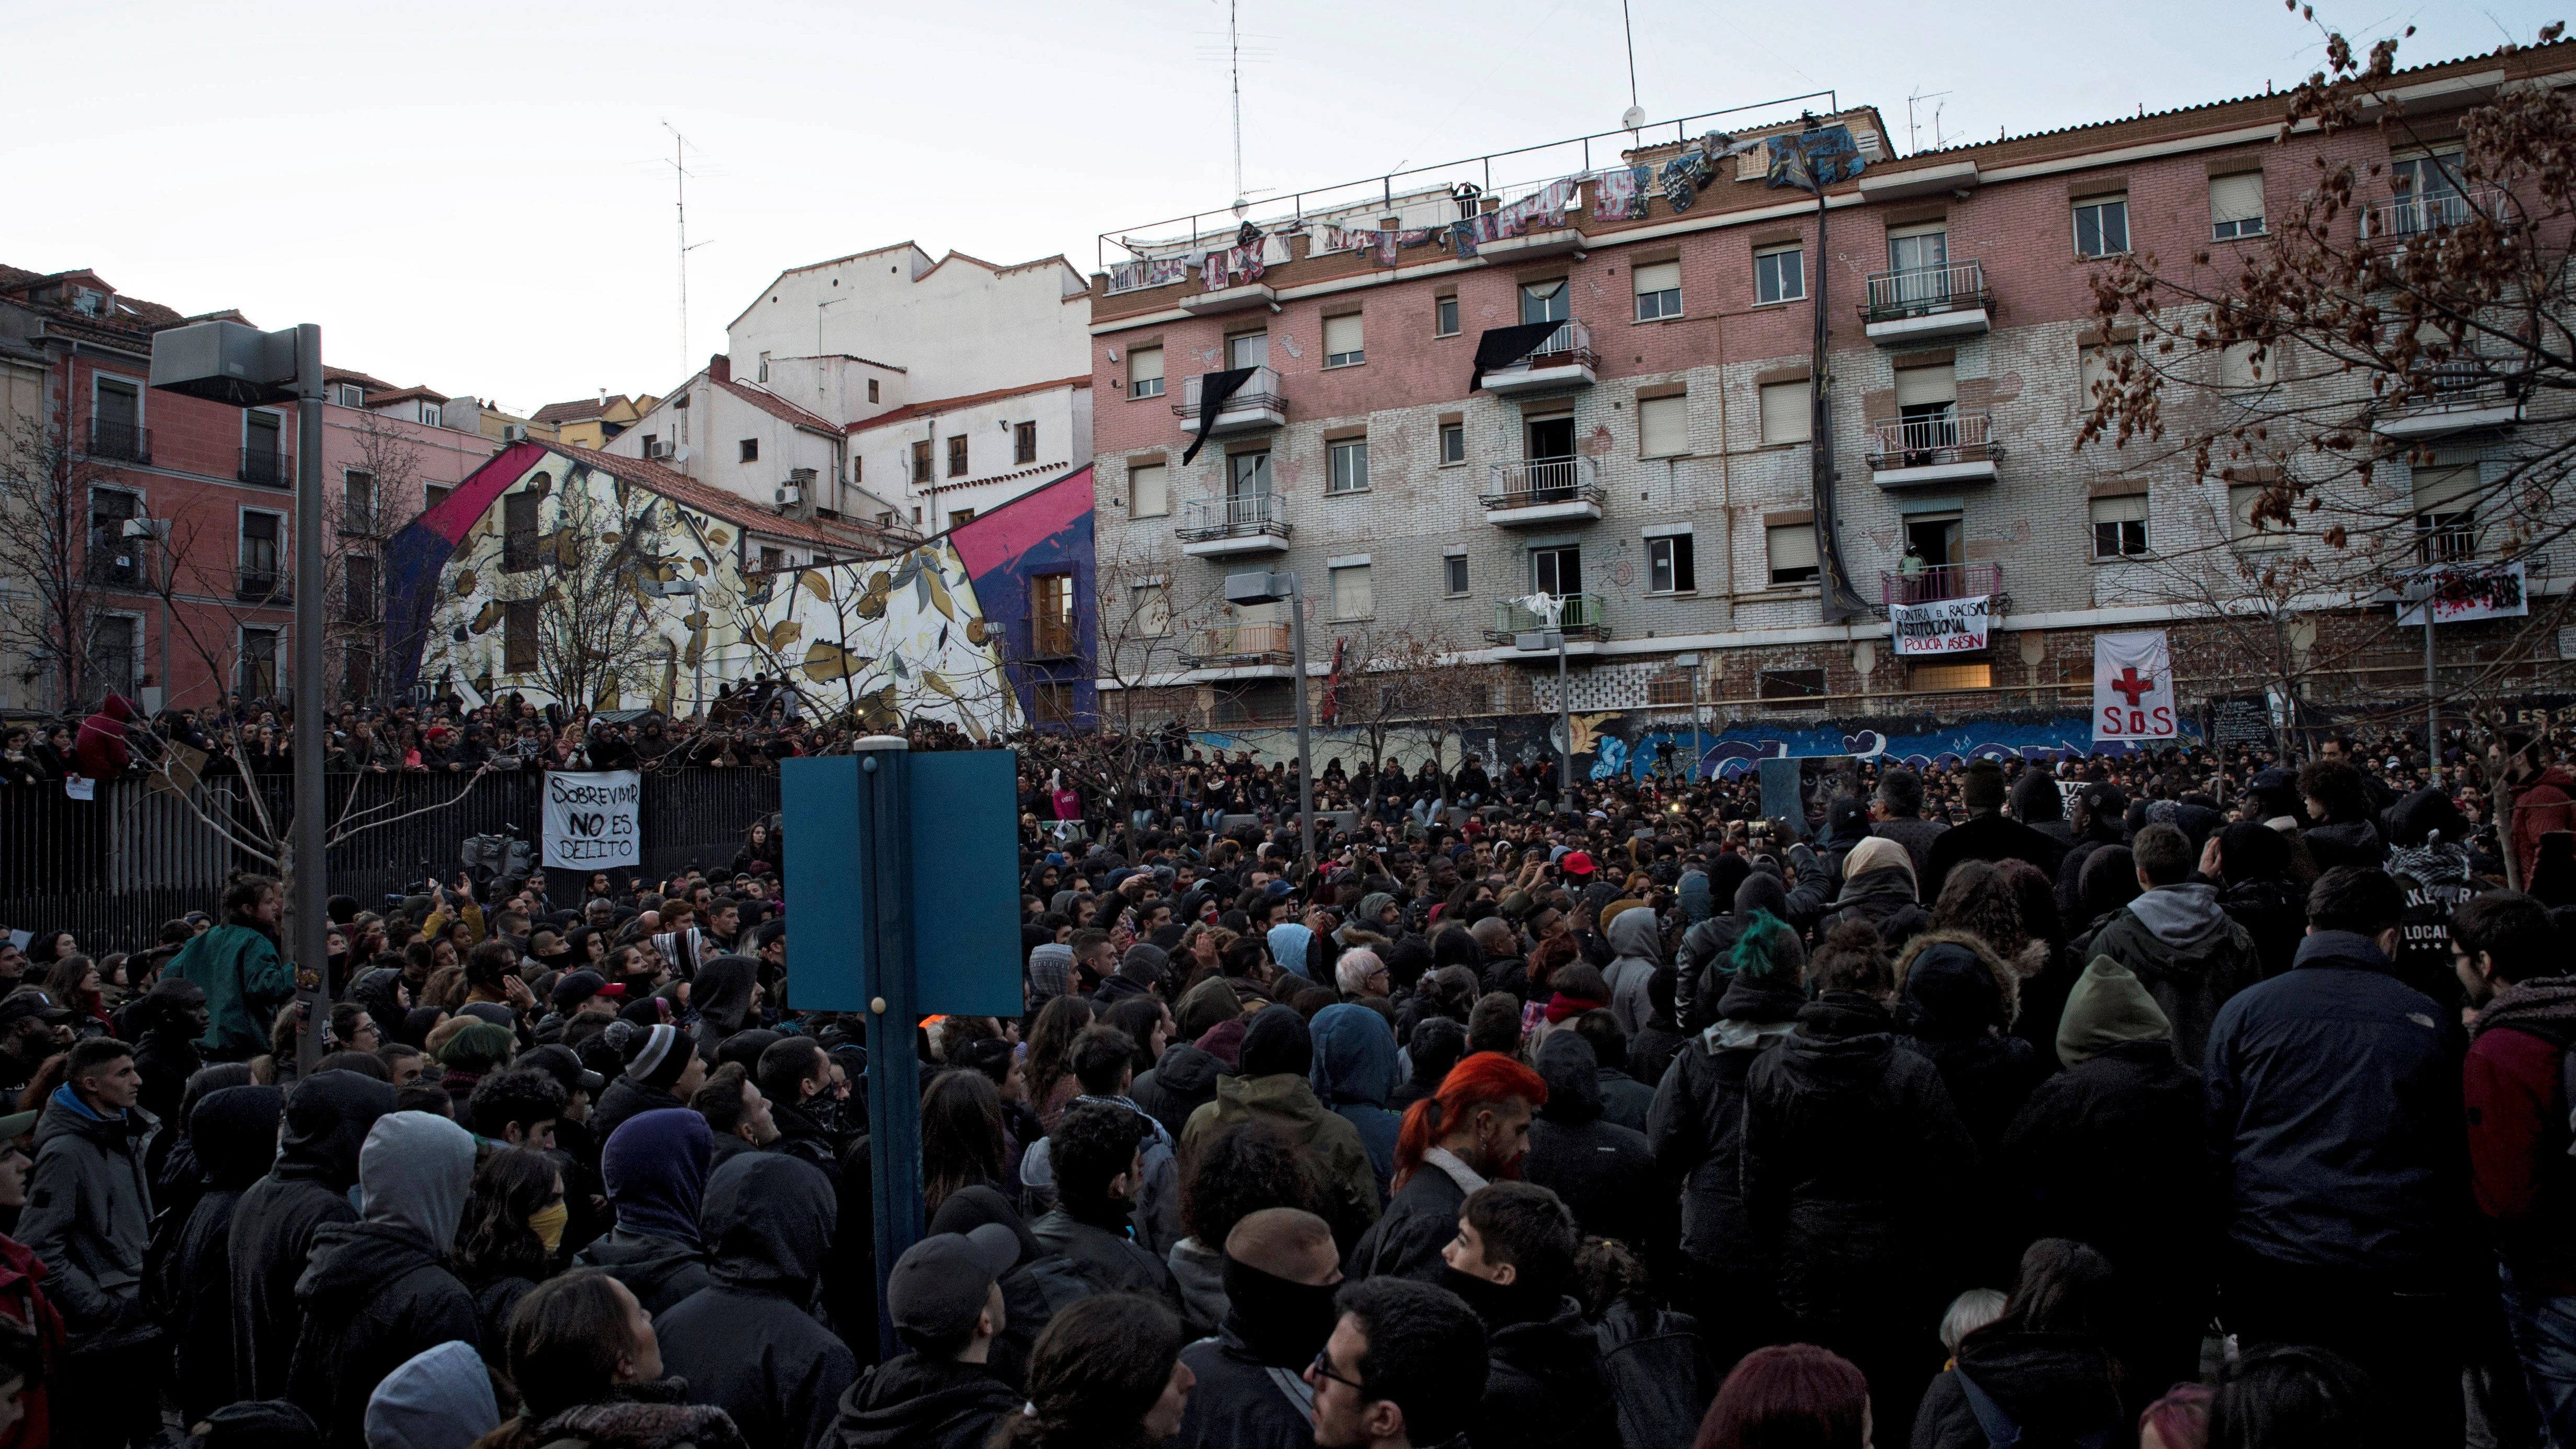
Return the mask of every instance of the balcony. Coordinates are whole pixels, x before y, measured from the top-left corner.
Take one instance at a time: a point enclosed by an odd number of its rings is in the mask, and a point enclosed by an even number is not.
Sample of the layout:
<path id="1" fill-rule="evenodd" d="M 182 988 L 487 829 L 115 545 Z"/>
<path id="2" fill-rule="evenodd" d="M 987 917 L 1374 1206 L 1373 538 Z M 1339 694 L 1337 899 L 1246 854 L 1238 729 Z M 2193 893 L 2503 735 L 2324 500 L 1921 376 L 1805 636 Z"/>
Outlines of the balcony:
<path id="1" fill-rule="evenodd" d="M 2499 187 L 2481 186 L 2458 190 L 2443 190 L 2426 195 L 2397 197 L 2364 205 L 2360 214 L 2360 233 L 2363 241 L 2401 246 L 2419 238 L 2433 237 L 2482 216 L 2504 225 L 2510 222 L 2509 196 Z"/>
<path id="2" fill-rule="evenodd" d="M 92 459 L 147 464 L 151 462 L 149 429 L 133 423 L 93 419 L 90 423 L 88 454 Z"/>
<path id="3" fill-rule="evenodd" d="M 1178 303 L 1183 311 L 1196 315 L 1215 315 L 1274 305 L 1277 298 L 1276 289 L 1264 283 L 1254 282 L 1224 288 L 1216 291 L 1185 290 Z"/>
<path id="4" fill-rule="evenodd" d="M 1872 439 L 1868 457 L 1873 483 L 1883 488 L 1898 489 L 1930 485 L 1994 481 L 2003 447 L 1990 442 L 1990 414 L 1952 411 L 1933 416 L 1882 420 L 1870 424 Z"/>
<path id="5" fill-rule="evenodd" d="M 1292 677 L 1294 661 L 1292 625 L 1285 623 L 1258 623 L 1193 630 L 1180 648 L 1180 662 L 1203 680 L 1236 680 Z"/>
<path id="6" fill-rule="evenodd" d="M 2000 564 L 1991 562 L 1933 565 L 1914 573 L 1882 572 L 1882 606 L 1923 603 L 1949 599 L 2002 596 Z"/>
<path id="7" fill-rule="evenodd" d="M 1252 376 L 1222 401 L 1205 432 L 1213 436 L 1280 428 L 1286 423 L 1284 398 L 1276 371 L 1265 365 L 1252 369 Z M 1185 430 L 1196 435 L 1201 409 L 1202 386 L 1211 374 L 1185 379 L 1183 399 L 1171 405 L 1173 413 L 1185 421 Z"/>
<path id="8" fill-rule="evenodd" d="M 1866 278 L 1866 297 L 1859 308 L 1870 340 L 1889 345 L 1909 345 L 1928 340 L 1979 335 L 1989 332 L 1992 298 L 1982 273 L 1981 261 L 1965 261 L 1941 266 L 1879 272 Z"/>
<path id="9" fill-rule="evenodd" d="M 275 569 L 245 565 L 237 572 L 236 599 L 244 603 L 283 606 L 291 602 L 291 588 L 288 580 Z"/>
<path id="10" fill-rule="evenodd" d="M 1480 501 L 1487 522 L 1504 527 L 1522 527 L 1567 522 L 1587 522 L 1601 519 L 1607 491 L 1600 481 L 1597 461 L 1587 457 L 1566 457 L 1490 464 L 1488 490 Z"/>
<path id="11" fill-rule="evenodd" d="M 1517 237 L 1508 237 L 1480 243 L 1475 261 L 1486 265 L 1519 264 L 1562 255 L 1572 255 L 1580 259 L 1589 245 L 1588 238 L 1577 226 L 1570 224 L 1562 228 L 1532 229 Z M 1569 223 L 1577 213 L 1569 211 Z"/>
<path id="12" fill-rule="evenodd" d="M 288 487 L 293 483 L 291 460 L 284 452 L 244 447 L 239 450 L 238 480 L 245 483 L 273 487 Z"/>
<path id="13" fill-rule="evenodd" d="M 1591 386 L 1597 381 L 1598 361 L 1587 326 L 1577 320 L 1564 321 L 1533 353 L 1503 368 L 1487 370 L 1483 375 L 1483 386 L 1495 394 L 1505 396 Z"/>
<path id="14" fill-rule="evenodd" d="M 1566 638 L 1569 654 L 1590 654 L 1598 644 L 1610 636 L 1602 596 L 1587 594 L 1555 595 L 1561 611 L 1557 627 Z M 1521 636 L 1541 633 L 1550 627 L 1538 614 L 1516 598 L 1496 603 L 1493 624 L 1487 637 L 1507 650 L 1514 650 Z"/>
<path id="15" fill-rule="evenodd" d="M 2372 430 L 2382 436 L 2413 439 L 2430 438 L 2476 429 L 2506 426 L 2523 421 L 2525 407 L 2518 380 L 2506 374 L 2502 359 L 2470 354 L 2445 361 L 2430 368 L 2424 392 L 2382 404 L 2372 420 Z"/>
<path id="16" fill-rule="evenodd" d="M 1252 493 L 1186 502 L 1177 532 L 1186 555 L 1214 558 L 1284 552 L 1291 533 L 1285 496 L 1271 493 Z"/>

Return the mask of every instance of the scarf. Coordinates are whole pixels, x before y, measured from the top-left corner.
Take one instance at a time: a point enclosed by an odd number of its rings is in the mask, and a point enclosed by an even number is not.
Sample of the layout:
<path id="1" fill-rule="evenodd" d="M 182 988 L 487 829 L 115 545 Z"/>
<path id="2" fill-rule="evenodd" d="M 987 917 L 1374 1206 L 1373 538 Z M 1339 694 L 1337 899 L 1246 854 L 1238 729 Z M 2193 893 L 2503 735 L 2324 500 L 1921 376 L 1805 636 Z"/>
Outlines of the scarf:
<path id="1" fill-rule="evenodd" d="M 1608 1003 L 1570 996 L 1561 992 L 1556 994 L 1544 1008 L 1544 1018 L 1551 1025 L 1559 1024 L 1586 1011 L 1605 1008 Z"/>
<path id="2" fill-rule="evenodd" d="M 2470 1028 L 2473 1037 L 2497 1026 L 2522 1027 L 2555 1042 L 2576 1034 L 2576 977 L 2546 976 L 2513 985 L 2498 994 L 2477 1014 Z"/>

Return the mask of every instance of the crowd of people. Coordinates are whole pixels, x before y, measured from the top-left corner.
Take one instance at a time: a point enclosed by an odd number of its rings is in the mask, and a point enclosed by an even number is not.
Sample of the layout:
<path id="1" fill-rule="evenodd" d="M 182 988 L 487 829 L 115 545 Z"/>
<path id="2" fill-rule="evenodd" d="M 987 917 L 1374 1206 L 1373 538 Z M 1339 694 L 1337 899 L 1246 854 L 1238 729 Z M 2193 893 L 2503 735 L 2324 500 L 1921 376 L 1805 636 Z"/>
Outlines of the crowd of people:
<path id="1" fill-rule="evenodd" d="M 903 1449 L 1918 1446 L 2576 1445 L 2576 1256 L 2567 1056 L 2576 1038 L 2576 783 L 2547 737 L 2425 756 L 2401 739 L 2333 740 L 2303 762 L 2197 749 L 1934 767 L 1839 761 L 1800 818 L 1764 818 L 1755 785 L 1657 777 L 1562 784 L 1547 763 L 1329 773 L 1354 811 L 1299 857 L 1293 771 L 1200 753 L 1187 736 L 1143 742 L 1130 778 L 1101 782 L 1098 751 L 1059 742 L 1023 751 L 1021 858 L 942 867 L 1016 870 L 1023 888 L 1023 1015 L 920 1021 L 922 1237 L 878 1263 L 863 1019 L 797 1005 L 777 821 L 754 825 L 730 864 L 668 880 L 552 873 L 432 883 L 377 912 L 334 898 L 326 1011 L 298 1008 L 275 882 L 248 877 L 141 948 L 93 955 L 63 930 L 0 949 L 1 1137 L 0 1294 L 0 1447 L 198 1442 L 372 1449 Z"/>

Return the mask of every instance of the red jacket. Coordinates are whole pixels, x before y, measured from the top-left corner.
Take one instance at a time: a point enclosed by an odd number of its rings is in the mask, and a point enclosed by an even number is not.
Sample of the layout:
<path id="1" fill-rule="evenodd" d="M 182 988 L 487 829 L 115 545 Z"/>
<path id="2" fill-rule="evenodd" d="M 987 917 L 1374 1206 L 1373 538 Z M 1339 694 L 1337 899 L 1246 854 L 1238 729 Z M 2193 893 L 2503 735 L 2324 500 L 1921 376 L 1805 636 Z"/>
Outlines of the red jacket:
<path id="1" fill-rule="evenodd" d="M 2576 774 L 2553 765 L 2536 776 L 2532 783 L 2514 792 L 2512 810 L 2512 835 L 2521 886 L 2528 888 L 2540 848 L 2541 837 L 2549 832 L 2576 829 Z"/>
<path id="2" fill-rule="evenodd" d="M 75 742 L 73 754 L 80 775 L 97 780 L 114 780 L 121 776 L 130 757 L 126 739 L 126 725 L 137 717 L 136 707 L 121 695 L 111 692 L 106 697 L 99 712 L 84 720 Z"/>
<path id="3" fill-rule="evenodd" d="M 2576 1293 L 2576 1186 L 2576 1164 L 2569 1159 L 2570 1133 L 2561 1076 L 2568 1041 L 2576 1035 L 2576 980 L 2544 978 L 2509 989 L 2481 1013 L 2463 1068 L 2463 1102 L 2474 1192 L 2479 1209 L 2495 1229 L 2499 1252 L 2518 1275 L 2530 1274 L 2536 1281 L 2521 1285 L 2556 1297 Z"/>
<path id="4" fill-rule="evenodd" d="M 38 1285 L 48 1270 L 29 1248 L 5 1236 L 0 1236 L 0 1318 L 6 1318 L 20 1332 L 32 1335 L 42 1347 L 45 1380 L 51 1382 L 60 1370 L 65 1338 L 64 1322 Z M 0 1449 L 44 1449 L 50 1442 L 50 1413 L 44 1384 L 29 1382 L 20 1395 L 22 1419 L 5 1434 L 0 1434 Z"/>

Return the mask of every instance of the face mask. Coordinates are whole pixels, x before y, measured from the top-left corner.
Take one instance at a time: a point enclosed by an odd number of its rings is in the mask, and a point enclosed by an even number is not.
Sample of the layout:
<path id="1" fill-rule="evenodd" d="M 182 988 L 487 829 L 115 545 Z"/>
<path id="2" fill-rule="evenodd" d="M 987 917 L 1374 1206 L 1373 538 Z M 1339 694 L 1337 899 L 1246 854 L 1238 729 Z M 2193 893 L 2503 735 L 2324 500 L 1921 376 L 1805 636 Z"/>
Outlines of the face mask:
<path id="1" fill-rule="evenodd" d="M 557 1201 L 531 1215 L 527 1221 L 530 1228 L 538 1237 L 549 1255 L 558 1249 L 568 1222 L 568 1209 L 565 1203 Z"/>

